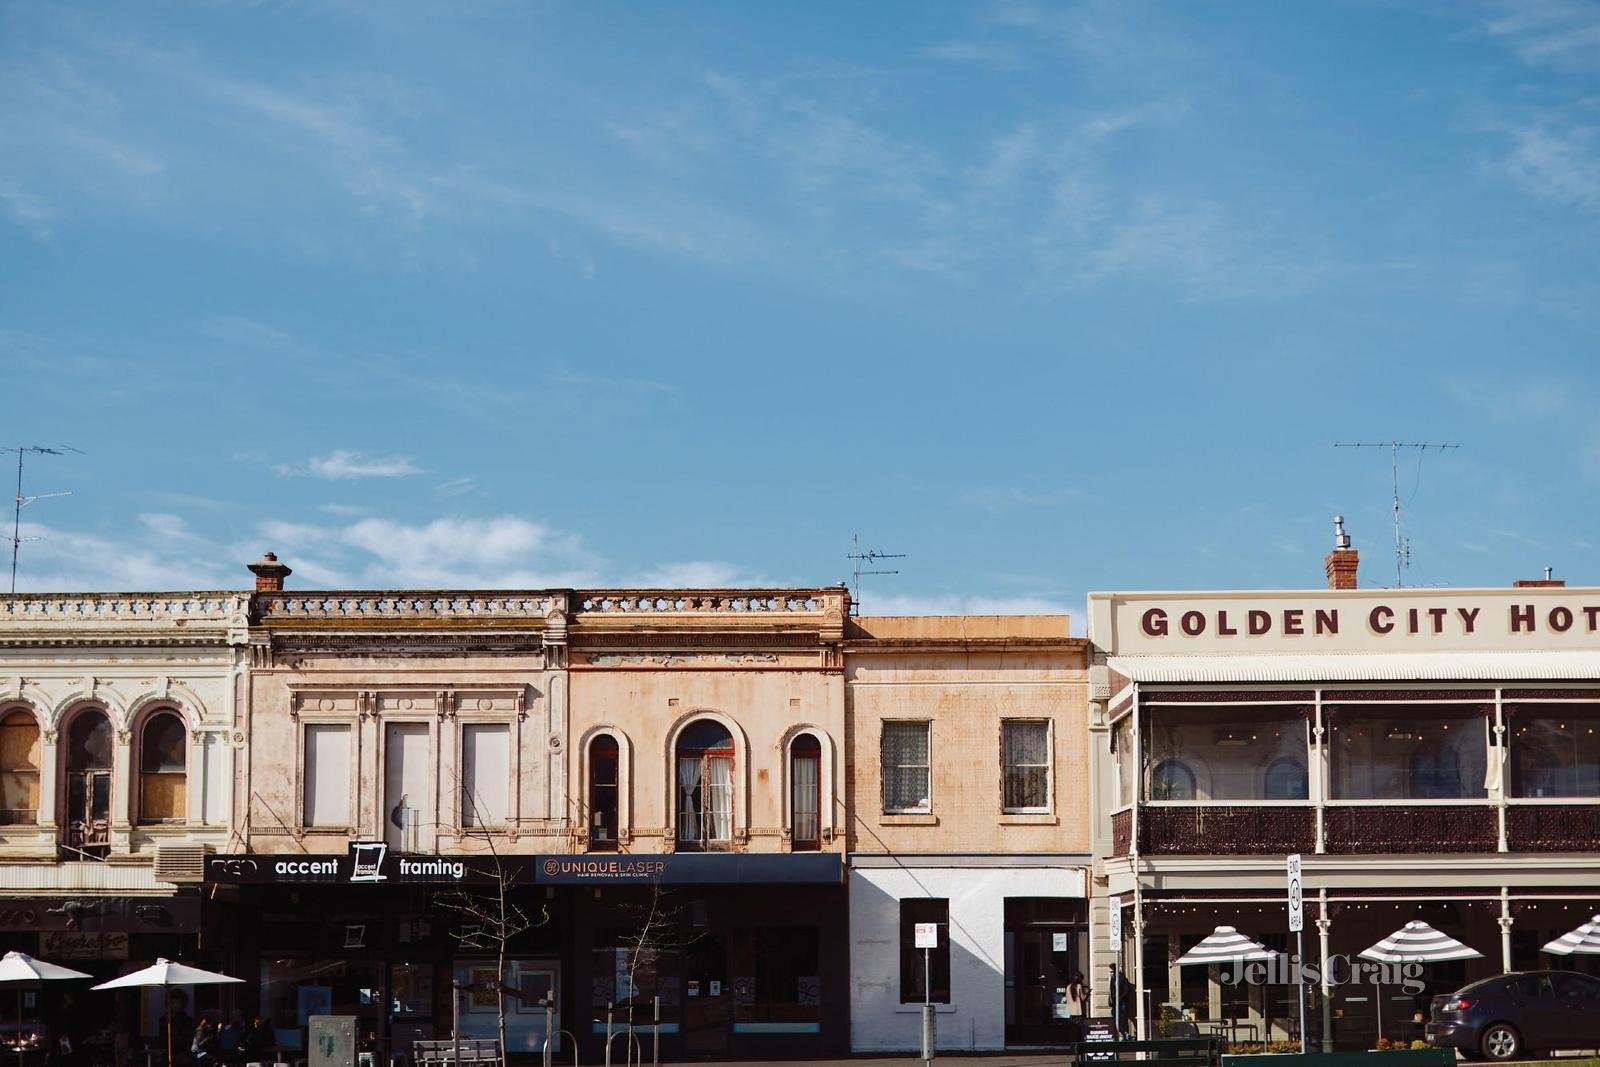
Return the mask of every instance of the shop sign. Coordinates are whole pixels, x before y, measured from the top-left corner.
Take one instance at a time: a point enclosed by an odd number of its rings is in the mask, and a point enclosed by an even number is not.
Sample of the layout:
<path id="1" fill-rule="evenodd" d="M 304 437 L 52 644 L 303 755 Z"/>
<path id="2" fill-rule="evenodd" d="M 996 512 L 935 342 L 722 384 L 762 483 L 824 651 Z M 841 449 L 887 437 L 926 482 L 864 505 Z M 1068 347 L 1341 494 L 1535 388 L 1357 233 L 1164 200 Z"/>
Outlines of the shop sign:
<path id="1" fill-rule="evenodd" d="M 1459 651 L 1493 649 L 1600 649 L 1600 599 L 1593 591 L 1516 589 L 1405 593 L 1397 591 L 1320 596 L 1304 593 L 1176 596 L 1138 594 L 1091 597 L 1091 638 L 1114 655 L 1191 653 L 1199 651 L 1270 652 L 1337 651 Z"/>
<path id="2" fill-rule="evenodd" d="M 696 853 L 650 856 L 613 856 L 605 857 L 574 855 L 540 857 L 536 867 L 536 883 L 549 885 L 632 884 L 841 884 L 842 862 L 836 853 L 772 854 Z"/>
<path id="3" fill-rule="evenodd" d="M 84 960 L 107 959 L 125 960 L 129 958 L 129 935 L 125 933 L 91 933 L 62 931 L 42 933 L 40 940 L 40 954 L 42 958 Z"/>
<path id="4" fill-rule="evenodd" d="M 495 881 L 496 870 L 479 859 L 460 856 L 394 854 L 384 842 L 357 842 L 350 845 L 347 855 L 268 854 L 209 857 L 206 867 L 206 882 L 245 884 L 282 883 L 357 884 L 439 884 L 446 885 Z M 501 863 L 507 874 L 517 874 L 532 857 L 509 857 Z"/>

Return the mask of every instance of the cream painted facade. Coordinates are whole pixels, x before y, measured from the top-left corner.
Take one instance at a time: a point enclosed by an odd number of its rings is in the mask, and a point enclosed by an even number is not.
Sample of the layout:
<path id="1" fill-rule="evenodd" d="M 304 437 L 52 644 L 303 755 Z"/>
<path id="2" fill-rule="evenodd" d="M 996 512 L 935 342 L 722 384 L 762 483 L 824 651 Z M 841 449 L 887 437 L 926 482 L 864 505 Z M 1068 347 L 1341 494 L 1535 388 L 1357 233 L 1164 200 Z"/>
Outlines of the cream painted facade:
<path id="1" fill-rule="evenodd" d="M 30 815 L 13 812 L 0 830 L 0 863 L 7 891 L 13 894 L 105 893 L 171 896 L 179 883 L 199 882 L 204 851 L 226 849 L 235 830 L 233 786 L 246 741 L 237 710 L 246 675 L 247 596 L 226 592 L 108 594 L 14 594 L 0 597 L 0 721 L 34 741 L 7 747 L 8 790 L 29 795 L 13 774 L 33 775 L 36 810 Z M 182 760 L 164 765 L 160 783 L 140 773 L 150 726 L 159 719 L 173 726 L 167 751 Z M 100 715 L 109 722 L 107 758 L 72 762 L 69 739 L 89 730 Z M 68 779 L 89 783 L 89 795 L 73 788 Z M 151 818 L 160 784 L 160 822 Z M 148 804 L 141 800 L 141 783 L 153 790 Z M 95 789 L 105 789 L 102 818 Z"/>
<path id="2" fill-rule="evenodd" d="M 1096 593 L 1088 599 L 1095 666 L 1090 671 L 1096 944 L 1108 944 L 1107 899 L 1123 901 L 1125 940 L 1119 956 L 1139 993 L 1141 1031 L 1154 1035 L 1162 1003 L 1216 1022 L 1232 1013 L 1249 1025 L 1241 1037 L 1287 1038 L 1299 1030 L 1289 992 L 1236 991 L 1175 961 L 1186 947 L 1224 923 L 1283 951 L 1294 951 L 1284 906 L 1286 854 L 1304 855 L 1306 959 L 1326 971 L 1330 959 L 1354 955 L 1412 919 L 1423 918 L 1482 952 L 1485 959 L 1431 976 L 1439 982 L 1537 965 L 1539 944 L 1600 909 L 1600 797 L 1581 785 L 1521 786 L 1544 772 L 1521 734 L 1529 725 L 1600 729 L 1600 590 L 1541 585 L 1520 588 Z M 1412 1035 L 1415 1000 L 1392 986 L 1314 986 L 1308 1032 L 1334 1046 L 1357 1048 L 1371 1042 L 1380 998 L 1389 1036 Z M 1256 766 L 1239 762 L 1268 728 L 1290 737 Z M 1377 722 L 1381 746 L 1363 749 L 1360 731 Z M 1368 797 L 1351 783 L 1400 782 Z M 1098 1013 L 1109 1013 L 1104 974 L 1096 983 Z M 1253 776 L 1253 796 L 1229 794 Z"/>
<path id="3" fill-rule="evenodd" d="M 255 593 L 250 669 L 243 719 L 251 741 L 249 767 L 239 782 L 239 808 L 249 814 L 240 836 L 256 852 L 344 854 L 352 841 L 386 841 L 405 852 L 452 853 L 565 851 L 567 842 L 565 749 L 567 743 L 566 594 L 557 592 L 404 591 L 330 594 Z M 465 751 L 475 731 L 487 731 L 504 758 L 493 766 L 498 780 L 473 789 Z M 337 741 L 331 750 L 348 758 L 334 787 L 310 780 L 307 753 L 330 737 Z M 333 816 L 323 819 L 307 809 L 320 800 Z M 486 818 L 472 818 L 479 806 L 494 809 Z"/>
<path id="4" fill-rule="evenodd" d="M 840 648 L 849 601 L 841 588 L 769 592 L 725 591 L 702 597 L 694 591 L 602 590 L 578 594 L 570 658 L 571 716 L 567 769 L 571 781 L 585 784 L 568 792 L 564 814 L 573 830 L 573 851 L 676 852 L 680 804 L 676 757 L 683 731 L 697 722 L 713 722 L 727 731 L 732 743 L 731 851 L 782 852 L 793 850 L 793 769 L 790 753 L 798 737 L 813 737 L 820 750 L 818 793 L 822 851 L 842 851 L 844 844 L 844 698 Z M 594 841 L 590 789 L 596 744 L 614 743 L 618 753 L 618 806 L 615 840 Z"/>
<path id="5" fill-rule="evenodd" d="M 1073 638 L 1065 616 L 861 618 L 853 622 L 845 652 L 846 722 L 849 751 L 851 1000 L 852 1050 L 862 1053 L 915 1049 L 920 1025 L 916 952 L 906 953 L 911 922 L 931 906 L 947 941 L 948 999 L 937 1008 L 939 1048 L 983 1051 L 1057 1043 L 1068 1037 L 1058 1000 L 1073 970 L 1093 970 L 1086 929 L 1089 855 L 1089 755 L 1086 749 L 1086 642 Z M 1046 738 L 1045 786 L 1007 810 L 1007 724 Z M 886 762 L 901 760 L 886 748 L 886 730 L 926 744 L 927 790 L 911 810 L 885 786 Z"/>

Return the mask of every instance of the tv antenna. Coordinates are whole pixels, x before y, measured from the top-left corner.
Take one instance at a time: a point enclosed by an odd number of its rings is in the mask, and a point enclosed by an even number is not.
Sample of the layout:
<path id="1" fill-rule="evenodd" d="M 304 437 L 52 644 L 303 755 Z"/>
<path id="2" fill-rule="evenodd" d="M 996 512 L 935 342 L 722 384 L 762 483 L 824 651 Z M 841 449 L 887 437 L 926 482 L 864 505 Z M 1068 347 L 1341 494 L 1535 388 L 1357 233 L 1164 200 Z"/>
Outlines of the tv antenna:
<path id="1" fill-rule="evenodd" d="M 1402 507 L 1399 490 L 1398 475 L 1398 457 L 1401 450 L 1416 450 L 1418 454 L 1418 480 L 1410 497 L 1414 499 L 1417 488 L 1420 484 L 1420 470 L 1422 458 L 1429 450 L 1442 452 L 1459 449 L 1459 443 L 1407 442 L 1392 440 L 1387 442 L 1363 442 L 1345 443 L 1335 442 L 1334 447 L 1362 449 L 1369 448 L 1389 449 L 1391 457 L 1392 510 L 1395 544 L 1396 589 L 1404 586 L 1403 573 L 1411 564 L 1410 539 L 1403 535 L 1402 524 Z"/>
<path id="2" fill-rule="evenodd" d="M 71 454 L 82 455 L 81 450 L 68 446 L 47 447 L 43 446 L 0 446 L 0 452 L 14 452 L 17 456 L 17 481 L 14 505 L 14 522 L 12 535 L 4 539 L 11 544 L 11 576 L 10 593 L 15 593 L 20 543 L 40 540 L 39 536 L 24 537 L 20 535 L 20 516 L 22 508 L 38 500 L 72 495 L 69 491 L 29 495 L 23 494 L 23 468 L 25 456 L 29 454 L 61 456 Z"/>
<path id="3" fill-rule="evenodd" d="M 905 554 L 883 553 L 872 549 L 862 550 L 859 543 L 859 533 L 852 537 L 852 552 L 846 556 L 854 562 L 852 576 L 852 599 L 851 612 L 853 616 L 859 614 L 860 600 L 860 579 L 864 576 L 887 575 L 899 575 L 898 569 L 873 569 L 879 561 L 884 560 L 906 558 Z"/>

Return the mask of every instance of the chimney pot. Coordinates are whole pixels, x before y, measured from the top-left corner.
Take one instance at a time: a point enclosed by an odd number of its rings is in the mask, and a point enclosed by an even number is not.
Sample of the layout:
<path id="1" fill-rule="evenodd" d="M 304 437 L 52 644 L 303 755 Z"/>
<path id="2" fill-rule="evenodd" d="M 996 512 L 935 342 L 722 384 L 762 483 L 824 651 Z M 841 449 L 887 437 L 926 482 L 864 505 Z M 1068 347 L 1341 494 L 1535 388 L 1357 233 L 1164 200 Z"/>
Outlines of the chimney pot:
<path id="1" fill-rule="evenodd" d="M 257 592 L 278 592 L 284 590 L 284 581 L 292 572 L 291 568 L 281 563 L 273 552 L 267 551 L 260 561 L 246 565 L 256 578 L 255 588 Z"/>
<path id="2" fill-rule="evenodd" d="M 1351 547 L 1351 540 L 1344 528 L 1344 520 L 1341 514 L 1335 517 L 1335 546 L 1325 559 L 1325 570 L 1328 588 L 1338 590 L 1352 590 L 1358 587 L 1359 552 Z"/>

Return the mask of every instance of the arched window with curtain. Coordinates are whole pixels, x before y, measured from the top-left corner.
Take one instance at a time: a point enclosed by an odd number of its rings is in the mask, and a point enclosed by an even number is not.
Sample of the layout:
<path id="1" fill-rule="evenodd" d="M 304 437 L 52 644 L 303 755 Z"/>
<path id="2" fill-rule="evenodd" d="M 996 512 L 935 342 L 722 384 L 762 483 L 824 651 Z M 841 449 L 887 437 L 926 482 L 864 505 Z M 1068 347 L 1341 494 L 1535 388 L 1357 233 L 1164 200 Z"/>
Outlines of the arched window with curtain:
<path id="1" fill-rule="evenodd" d="M 1196 798 L 1196 781 L 1193 771 L 1182 761 L 1169 759 L 1163 761 L 1156 766 L 1151 774 L 1150 793 L 1150 800 L 1192 801 Z"/>
<path id="2" fill-rule="evenodd" d="M 731 848 L 733 833 L 733 739 L 728 730 L 715 720 L 699 720 L 685 728 L 679 736 L 675 752 L 677 807 L 677 848 L 685 850 L 725 850 Z"/>
<path id="3" fill-rule="evenodd" d="M 620 762 L 620 753 L 617 738 L 602 733 L 592 739 L 588 752 L 590 849 L 597 851 L 611 851 L 618 849 Z"/>
<path id="4" fill-rule="evenodd" d="M 1307 767 L 1297 759 L 1282 758 L 1273 761 L 1267 768 L 1264 775 L 1263 788 L 1264 800 L 1305 800 L 1309 798 Z"/>
<path id="5" fill-rule="evenodd" d="M 801 733 L 792 740 L 790 747 L 790 805 L 791 847 L 798 851 L 821 849 L 821 746 L 819 740 L 811 733 Z"/>
<path id="6" fill-rule="evenodd" d="M 0 718 L 0 825 L 34 825 L 38 820 L 41 748 L 41 735 L 37 720 L 27 710 L 15 709 Z"/>
<path id="7" fill-rule="evenodd" d="M 109 848 L 113 733 L 109 719 L 102 710 L 92 708 L 77 713 L 69 725 L 66 757 L 67 779 L 65 791 L 66 811 L 64 826 L 67 847 L 78 852 L 101 855 Z"/>
<path id="8" fill-rule="evenodd" d="M 187 772 L 186 729 L 178 714 L 163 711 L 152 715 L 144 722 L 140 737 L 139 765 L 140 771 L 139 817 L 141 823 L 166 823 L 183 822 L 186 818 Z"/>

